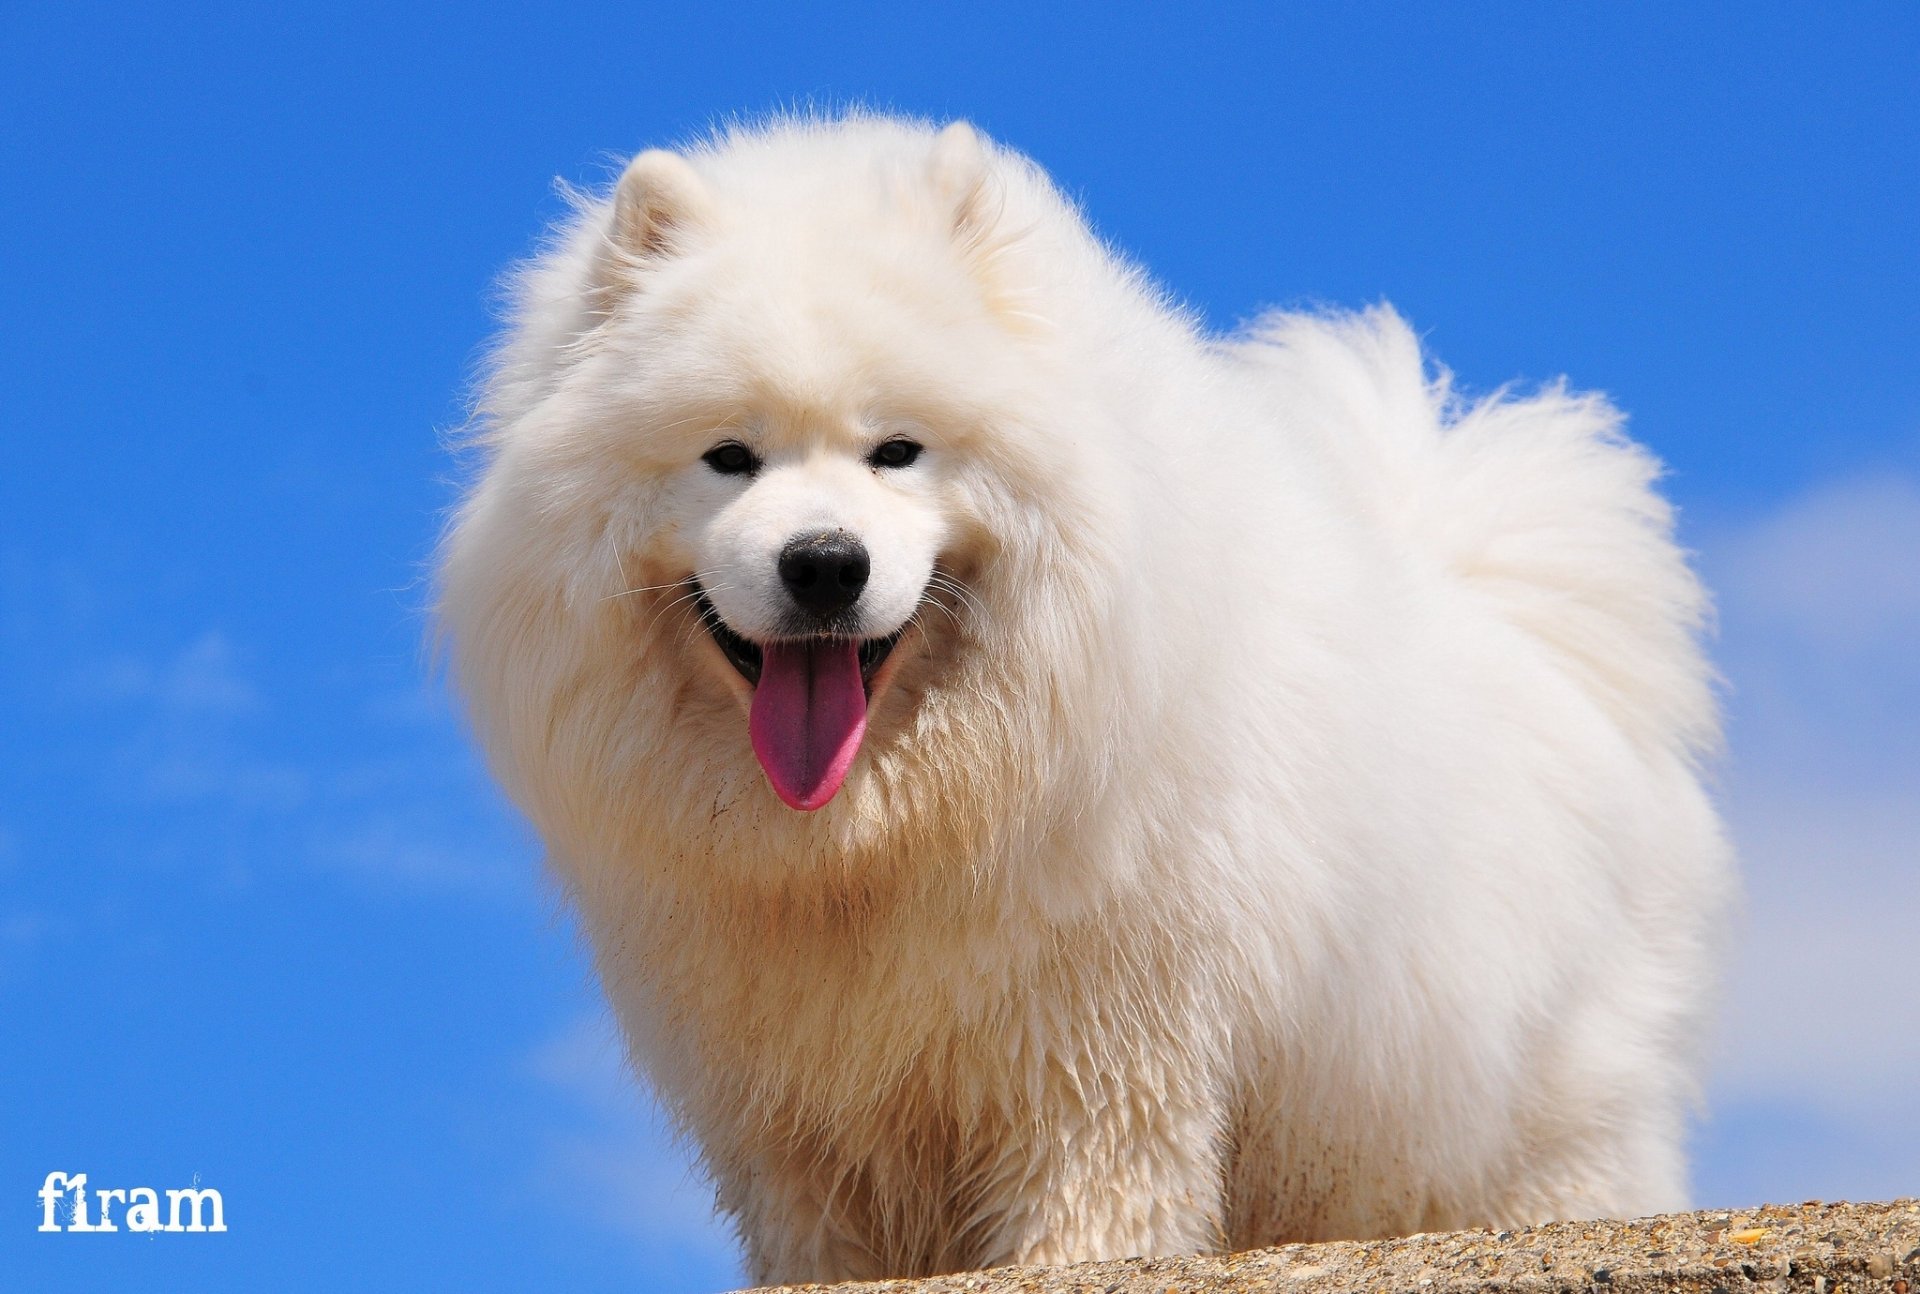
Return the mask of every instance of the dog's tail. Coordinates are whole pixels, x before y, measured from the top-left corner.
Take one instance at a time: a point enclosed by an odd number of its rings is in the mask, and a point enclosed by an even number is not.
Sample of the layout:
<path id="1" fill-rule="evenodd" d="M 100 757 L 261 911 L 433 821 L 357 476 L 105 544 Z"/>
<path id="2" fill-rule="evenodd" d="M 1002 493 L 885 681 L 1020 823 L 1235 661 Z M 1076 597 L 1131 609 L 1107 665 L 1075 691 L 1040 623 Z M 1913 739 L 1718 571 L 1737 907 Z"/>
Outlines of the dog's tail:
<path id="1" fill-rule="evenodd" d="M 1569 391 L 1563 381 L 1526 395 L 1505 388 L 1477 401 L 1461 398 L 1446 371 L 1428 362 L 1414 333 L 1393 310 L 1383 307 L 1348 316 L 1275 315 L 1258 324 L 1245 344 L 1262 368 L 1282 368 L 1290 394 L 1306 393 L 1306 416 L 1354 436 L 1341 455 L 1351 452 L 1387 525 L 1413 547 L 1415 559 L 1440 562 L 1491 609 L 1550 648 L 1632 737 L 1694 761 L 1718 742 L 1718 715 L 1700 639 L 1711 615 L 1707 598 L 1673 537 L 1673 509 L 1652 487 L 1662 470 L 1654 455 L 1625 437 L 1622 416 L 1604 396 Z"/>

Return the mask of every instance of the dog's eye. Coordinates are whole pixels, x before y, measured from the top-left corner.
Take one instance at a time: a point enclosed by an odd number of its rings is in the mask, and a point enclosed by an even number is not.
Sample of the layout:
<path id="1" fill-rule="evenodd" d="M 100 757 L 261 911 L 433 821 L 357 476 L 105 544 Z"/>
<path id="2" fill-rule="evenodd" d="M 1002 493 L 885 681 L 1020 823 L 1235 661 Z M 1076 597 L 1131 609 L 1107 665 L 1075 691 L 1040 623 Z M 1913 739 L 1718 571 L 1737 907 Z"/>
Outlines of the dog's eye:
<path id="1" fill-rule="evenodd" d="M 759 460 L 745 445 L 734 441 L 727 441 L 711 449 L 703 456 L 703 460 L 715 471 L 725 475 L 751 474 L 760 466 Z"/>
<path id="2" fill-rule="evenodd" d="M 868 461 L 874 468 L 899 468 L 911 465 L 922 452 L 922 446 L 914 441 L 902 438 L 896 438 L 879 445 L 869 456 Z"/>

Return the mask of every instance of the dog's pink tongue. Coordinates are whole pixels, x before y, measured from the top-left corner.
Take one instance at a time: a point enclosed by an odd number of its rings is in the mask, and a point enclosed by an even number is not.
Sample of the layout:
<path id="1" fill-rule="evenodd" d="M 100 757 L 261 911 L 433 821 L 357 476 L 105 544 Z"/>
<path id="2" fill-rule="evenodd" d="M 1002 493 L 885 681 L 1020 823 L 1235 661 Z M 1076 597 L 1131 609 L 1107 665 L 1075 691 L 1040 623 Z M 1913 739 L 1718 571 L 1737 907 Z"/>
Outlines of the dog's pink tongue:
<path id="1" fill-rule="evenodd" d="M 766 644 L 760 676 L 751 704 L 750 731 L 753 748 L 778 796 L 790 807 L 810 811 L 824 806 L 840 788 L 864 735 L 867 707 L 856 642 L 849 639 Z"/>

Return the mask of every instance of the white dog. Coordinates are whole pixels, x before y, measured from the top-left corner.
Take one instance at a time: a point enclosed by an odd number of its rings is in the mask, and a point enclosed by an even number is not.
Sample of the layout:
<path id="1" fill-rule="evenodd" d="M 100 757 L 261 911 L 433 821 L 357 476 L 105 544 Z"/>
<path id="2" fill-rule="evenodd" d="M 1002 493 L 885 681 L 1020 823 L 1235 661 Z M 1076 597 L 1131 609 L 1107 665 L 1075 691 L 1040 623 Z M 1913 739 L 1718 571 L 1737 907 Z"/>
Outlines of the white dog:
<path id="1" fill-rule="evenodd" d="M 441 614 L 481 738 L 578 905 L 635 1061 L 696 1142 L 761 1281 L 895 1275 L 1665 1210 L 1684 1201 L 1682 1141 L 1731 864 L 1695 763 L 1717 738 L 1708 671 L 1695 640 L 1705 606 L 1650 484 L 1657 469 L 1598 396 L 1454 397 L 1396 315 L 1270 316 L 1235 338 L 1213 338 L 1099 241 L 1038 168 L 967 129 L 863 118 L 742 129 L 683 153 L 645 152 L 527 268 L 481 404 L 485 465 L 445 542 Z"/>

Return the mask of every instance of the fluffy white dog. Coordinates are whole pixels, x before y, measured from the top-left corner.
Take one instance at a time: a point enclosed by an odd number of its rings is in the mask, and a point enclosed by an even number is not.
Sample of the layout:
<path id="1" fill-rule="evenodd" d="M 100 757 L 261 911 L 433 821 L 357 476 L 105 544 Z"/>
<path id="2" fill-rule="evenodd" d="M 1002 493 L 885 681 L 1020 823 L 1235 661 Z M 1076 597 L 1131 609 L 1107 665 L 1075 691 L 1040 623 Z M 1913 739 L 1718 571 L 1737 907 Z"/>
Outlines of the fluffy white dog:
<path id="1" fill-rule="evenodd" d="M 1456 398 L 1396 315 L 1269 316 L 1235 338 L 1213 338 L 1105 246 L 1035 165 L 970 131 L 866 117 L 741 129 L 682 153 L 646 151 L 527 267 L 481 403 L 484 465 L 444 545 L 441 614 L 481 739 L 578 906 L 636 1063 L 695 1140 L 761 1281 L 909 1274 L 1663 1210 L 1684 1201 L 1682 1139 L 1731 864 L 1696 764 L 1717 738 L 1708 671 L 1696 641 L 1705 606 L 1651 485 L 1657 467 L 1596 395 Z"/>

